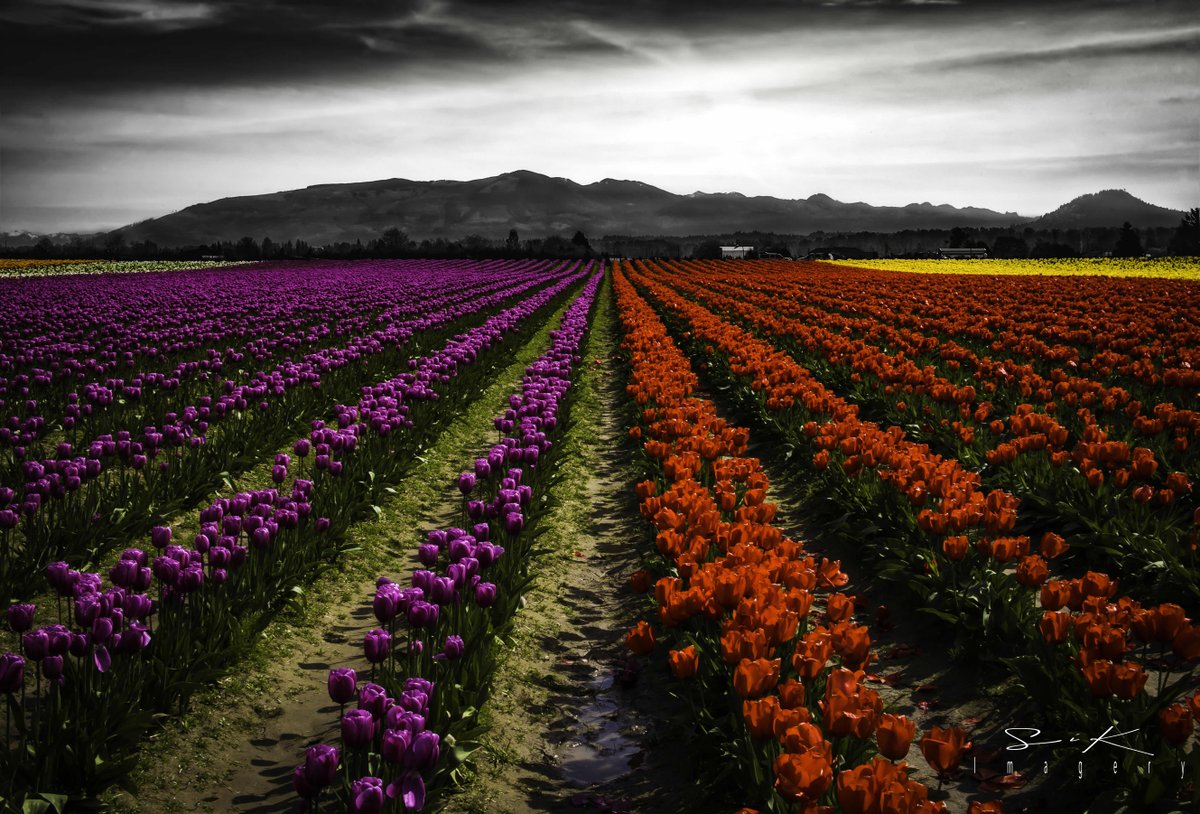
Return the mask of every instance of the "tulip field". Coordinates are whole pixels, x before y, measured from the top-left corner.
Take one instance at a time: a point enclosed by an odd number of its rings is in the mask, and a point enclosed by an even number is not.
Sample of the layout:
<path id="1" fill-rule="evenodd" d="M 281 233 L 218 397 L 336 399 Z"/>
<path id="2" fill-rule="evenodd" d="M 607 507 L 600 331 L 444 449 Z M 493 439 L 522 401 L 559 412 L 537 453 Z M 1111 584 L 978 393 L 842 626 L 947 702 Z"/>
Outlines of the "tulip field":
<path id="1" fill-rule="evenodd" d="M 1134 261 L 875 262 L 652 260 L 409 260 L 279 262 L 197 267 L 124 264 L 8 264 L 0 276 L 0 604 L 0 694 L 4 695 L 0 812 L 167 810 L 163 801 L 138 808 L 139 784 L 173 759 L 159 745 L 217 735 L 198 711 L 231 676 L 276 669 L 254 655 L 309 600 L 369 622 L 341 661 L 322 664 L 301 701 L 276 700 L 293 727 L 287 766 L 263 770 L 261 795 L 171 797 L 170 810 L 423 811 L 678 811 L 685 785 L 702 790 L 700 809 L 742 814 L 1194 810 L 1200 778 L 1200 552 L 1200 275 L 1195 264 Z M 647 777 L 649 790 L 624 798 L 610 780 L 570 773 L 548 753 L 539 802 L 498 804 L 528 790 L 489 788 L 505 781 L 502 729 L 578 724 L 577 707 L 495 713 L 497 698 L 537 669 L 516 663 L 520 636 L 600 643 L 607 634 L 594 623 L 528 630 L 548 567 L 591 573 L 614 622 L 607 694 L 663 710 L 613 735 L 639 749 L 613 776 Z M 451 426 L 468 438 L 432 489 L 442 497 L 386 549 L 378 538 L 447 444 Z M 579 506 L 598 530 L 626 520 L 637 533 L 610 532 L 619 567 L 595 560 L 581 541 L 553 547 L 561 506 Z M 564 477 L 585 444 L 606 444 L 620 474 Z M 971 682 L 946 691 L 903 661 L 915 652 Z M 365 558 L 376 571 L 350 591 L 317 589 Z M 686 754 L 691 775 L 657 775 L 655 752 Z M 229 760 L 264 766 L 234 743 Z M 501 375 L 519 357 L 517 380 Z"/>

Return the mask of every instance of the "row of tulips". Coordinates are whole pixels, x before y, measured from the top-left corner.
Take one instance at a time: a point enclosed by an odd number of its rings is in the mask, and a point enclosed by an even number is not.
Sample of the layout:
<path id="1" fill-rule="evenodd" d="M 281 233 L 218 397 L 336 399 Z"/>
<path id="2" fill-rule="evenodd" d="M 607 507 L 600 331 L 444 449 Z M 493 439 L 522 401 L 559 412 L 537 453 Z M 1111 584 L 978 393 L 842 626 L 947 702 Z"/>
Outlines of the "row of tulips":
<path id="1" fill-rule="evenodd" d="M 196 402 L 166 414 L 166 423 L 95 437 L 81 456 L 65 441 L 54 458 L 21 463 L 22 487 L 0 487 L 0 534 L 6 547 L 0 559 L 0 600 L 23 595 L 23 588 L 50 558 L 63 558 L 77 565 L 86 564 L 111 543 L 145 531 L 158 517 L 186 504 L 218 482 L 222 473 L 233 473 L 285 441 L 299 421 L 354 393 L 362 383 L 399 366 L 416 348 L 438 340 L 546 282 L 563 276 L 569 269 L 548 267 L 522 268 L 494 279 L 476 271 L 470 282 L 425 300 L 425 311 L 402 318 L 397 311 L 380 327 L 333 346 L 254 374 L 242 385 L 226 379 L 218 396 L 200 396 Z M 428 279 L 429 271 L 418 266 L 402 277 L 408 285 L 392 293 L 408 292 L 407 308 L 418 295 L 407 288 Z"/>
<path id="2" fill-rule="evenodd" d="M 373 325 L 385 324 L 410 311 L 423 282 L 440 287 L 418 269 L 361 268 L 354 276 L 338 264 L 259 264 L 250 273 L 210 271 L 101 282 L 85 279 L 32 281 L 10 286 L 16 313 L 0 354 L 0 394 L 10 412 L 0 431 L 0 460 L 38 458 L 48 435 L 57 429 L 73 441 L 161 420 L 162 415 L 204 395 L 218 396 L 225 377 L 235 379 L 256 367 L 268 369 L 285 358 L 298 356 L 369 333 Z M 84 324 L 64 323 L 60 312 L 64 301 L 102 317 Z M 331 303 L 320 291 L 333 283 L 343 295 Z"/>
<path id="3" fill-rule="evenodd" d="M 1147 436 L 1158 436 L 1165 468 L 1186 453 L 1189 437 L 1200 433 L 1200 415 L 1186 405 L 1196 403 L 1184 384 L 1167 387 L 1142 383 L 1126 371 L 1119 372 L 1107 367 L 1082 375 L 1079 350 L 1066 358 L 1059 352 L 1047 369 L 1011 358 L 993 359 L 986 350 L 957 343 L 947 321 L 924 317 L 914 327 L 898 327 L 909 301 L 888 289 L 889 276 L 851 270 L 822 275 L 817 285 L 800 285 L 765 268 L 735 266 L 734 270 L 714 273 L 712 264 L 694 263 L 688 271 L 702 271 L 706 287 L 778 313 L 772 332 L 794 337 L 795 343 L 812 357 L 833 364 L 828 375 L 838 375 L 840 384 L 874 379 L 885 396 L 918 397 L 928 416 L 947 419 L 944 434 L 967 444 L 1027 399 L 1064 408 L 1061 417 L 1069 431 L 1079 435 L 1093 425 L 1108 435 L 1143 443 Z M 1173 301 L 1160 303 L 1165 321 L 1187 324 L 1194 317 L 1177 299 L 1187 293 L 1178 290 Z M 1187 343 L 1173 348 L 1143 348 L 1147 360 L 1174 352 L 1176 365 L 1191 366 Z M 856 296 L 851 304 L 844 293 L 848 286 L 876 289 L 877 298 L 888 297 L 888 306 Z M 1044 314 L 1030 330 L 1048 331 Z M 819 284 L 830 288 L 826 295 L 812 292 Z M 1162 301 L 1169 292 L 1157 292 Z"/>
<path id="4" fill-rule="evenodd" d="M 635 590 L 653 592 L 659 621 L 675 645 L 666 658 L 693 710 L 696 726 L 720 747 L 748 801 L 770 812 L 841 811 L 851 813 L 944 811 L 904 762 L 916 734 L 912 720 L 884 711 L 879 694 L 865 683 L 865 669 L 874 657 L 867 627 L 854 623 L 854 599 L 836 591 L 850 581 L 837 562 L 815 559 L 773 524 L 776 506 L 766 501 L 769 483 L 758 459 L 745 456 L 749 432 L 719 419 L 713 403 L 694 394 L 698 383 L 686 357 L 673 343 L 663 324 L 619 269 L 614 276 L 630 371 L 628 392 L 638 409 L 631 435 L 641 440 L 652 477 L 636 485 L 643 516 L 654 528 L 657 555 L 651 566 L 630 576 Z M 964 730 L 933 728 L 919 743 L 930 765 L 943 777 L 956 773 L 966 743 Z M 657 647 L 653 626 L 644 620 L 627 633 L 627 645 L 637 655 L 650 655 Z M 976 803 L 971 811 L 996 811 L 999 805 Z"/>
<path id="5" fill-rule="evenodd" d="M 1039 553 L 1033 553 L 1028 535 L 967 533 L 968 527 L 937 529 L 940 545 L 922 541 L 920 515 L 895 496 L 904 486 L 904 472 L 886 448 L 864 450 L 856 444 L 828 443 L 825 438 L 860 438 L 862 433 L 842 434 L 835 425 L 858 421 L 852 409 L 818 427 L 812 418 L 828 419 L 818 407 L 844 403 L 832 392 L 800 405 L 785 404 L 774 386 L 804 381 L 805 372 L 769 346 L 645 277 L 634 275 L 693 335 L 711 370 L 723 370 L 727 380 L 791 441 L 803 446 L 806 439 L 814 440 L 813 470 L 829 484 L 835 511 L 869 518 L 874 525 L 870 540 L 860 544 L 863 551 L 895 564 L 906 581 L 937 586 L 924 596 L 925 608 L 955 626 L 960 634 L 977 635 L 981 617 L 990 619 L 991 642 L 1016 654 L 1007 662 L 1052 720 L 1082 732 L 1100 723 L 1145 732 L 1159 760 L 1150 764 L 1125 761 L 1121 775 L 1126 793 L 1144 802 L 1194 783 L 1195 766 L 1180 779 L 1178 725 L 1186 708 L 1178 701 L 1194 684 L 1195 661 L 1200 655 L 1200 628 L 1188 619 L 1183 608 L 1166 602 L 1145 606 L 1129 597 L 1116 597 L 1116 581 L 1099 571 L 1074 579 L 1049 580 L 1051 563 L 1070 548 L 1068 541 L 1051 531 L 1042 536 Z M 1159 675 L 1153 692 L 1146 690 L 1149 664 Z M 893 427 L 883 435 L 898 446 L 904 434 Z M 1002 504 L 989 494 L 980 504 L 993 509 Z M 938 498 L 946 491 L 935 485 L 928 491 Z M 1005 522 L 1016 523 L 1016 502 Z M 765 390 L 765 398 L 755 395 L 756 384 Z M 873 470 L 877 478 L 862 477 Z"/>
<path id="6" fill-rule="evenodd" d="M 290 454 L 277 456 L 272 478 L 291 490 L 267 489 L 216 500 L 200 512 L 198 531 L 190 546 L 174 545 L 170 527 L 155 527 L 150 538 L 159 555 L 128 549 L 109 571 L 110 588 L 96 575 L 72 570 L 66 562 L 50 565 L 50 585 L 59 595 L 57 623 L 29 630 L 33 609 L 19 604 L 9 613 L 14 631 L 21 632 L 21 653 L 5 654 L 8 740 L 2 755 L 6 804 L 19 810 L 24 801 L 67 796 L 89 799 L 128 772 L 154 716 L 183 709 L 191 692 L 216 677 L 251 646 L 260 625 L 315 569 L 338 554 L 342 532 L 355 517 L 363 515 L 389 480 L 394 480 L 459 400 L 478 392 L 492 360 L 509 342 L 536 329 L 538 316 L 562 299 L 585 273 L 577 271 L 451 340 L 439 353 L 412 360 L 409 372 L 366 390 L 357 408 L 338 407 L 333 430 L 316 420 L 309 436 L 296 440 L 292 450 L 301 461 L 313 454 L 312 479 L 289 478 Z"/>
<path id="7" fill-rule="evenodd" d="M 804 285 L 797 285 L 794 277 L 782 283 L 800 300 L 852 316 L 861 314 L 919 335 L 934 335 L 952 348 L 959 342 L 982 353 L 1007 353 L 1019 361 L 1032 363 L 1045 374 L 1062 365 L 1070 372 L 1101 382 L 1116 376 L 1163 388 L 1196 387 L 1200 320 L 1186 305 L 1196 284 L 1166 279 L 1108 280 L 1093 276 L 1083 289 L 1078 281 L 1020 276 L 1014 278 L 912 275 L 837 266 L 765 263 L 758 268 L 805 274 Z M 845 298 L 848 284 L 853 286 L 853 303 Z M 1056 314 L 1053 323 L 1046 320 L 1047 313 Z"/>
<path id="8" fill-rule="evenodd" d="M 430 793 L 450 780 L 468 756 L 477 730 L 473 715 L 488 695 L 495 660 L 494 643 L 505 630 L 529 579 L 532 524 L 553 480 L 550 465 L 556 439 L 565 429 L 572 381 L 602 274 L 595 274 L 567 310 L 546 351 L 527 368 L 520 393 L 510 395 L 508 409 L 494 421 L 501 438 L 455 484 L 462 497 L 464 527 L 431 530 L 416 552 L 421 565 L 404 586 L 380 576 L 371 605 L 381 627 L 366 633 L 363 646 L 369 669 L 336 668 L 327 676 L 330 698 L 340 705 L 340 745 L 311 745 L 292 775 L 295 791 L 314 806 L 333 797 L 355 814 L 422 810 Z"/>
<path id="9" fill-rule="evenodd" d="M 1088 533 L 1077 536 L 1073 555 L 1096 567 L 1108 564 L 1116 547 L 1127 576 L 1138 570 L 1140 581 L 1151 584 L 1166 577 L 1181 589 L 1178 599 L 1193 602 L 1200 597 L 1200 582 L 1194 575 L 1200 560 L 1195 553 L 1200 515 L 1190 475 L 1167 467 L 1168 453 L 1182 455 L 1171 442 L 1141 446 L 1131 426 L 1125 428 L 1124 439 L 1102 424 L 1087 405 L 1055 415 L 1053 402 L 1041 413 L 1028 403 L 1017 404 L 1007 419 L 997 418 L 1001 394 L 1018 392 L 1011 383 L 996 391 L 994 382 L 953 383 L 906 357 L 905 344 L 889 334 L 881 347 L 841 335 L 851 320 L 835 314 L 830 325 L 829 313 L 809 305 L 797 316 L 780 316 L 797 310 L 781 303 L 781 294 L 794 286 L 753 269 L 723 275 L 730 283 L 714 282 L 710 276 L 681 290 L 755 331 L 793 356 L 824 383 L 839 390 L 845 399 L 876 408 L 884 423 L 907 427 L 909 436 L 930 442 L 971 468 L 980 468 L 984 484 L 1022 497 L 1026 517 L 1042 525 L 1082 524 Z M 1161 421 L 1185 434 L 1200 426 L 1200 412 L 1160 405 Z M 1197 455 L 1174 459 L 1179 466 L 1195 468 Z M 936 336 L 923 336 L 921 348 L 939 348 Z M 987 384 L 994 401 L 975 400 Z M 886 333 L 888 327 L 869 319 L 860 319 Z M 1020 394 L 1031 389 L 1020 381 Z M 914 358 L 920 348 L 907 347 Z"/>

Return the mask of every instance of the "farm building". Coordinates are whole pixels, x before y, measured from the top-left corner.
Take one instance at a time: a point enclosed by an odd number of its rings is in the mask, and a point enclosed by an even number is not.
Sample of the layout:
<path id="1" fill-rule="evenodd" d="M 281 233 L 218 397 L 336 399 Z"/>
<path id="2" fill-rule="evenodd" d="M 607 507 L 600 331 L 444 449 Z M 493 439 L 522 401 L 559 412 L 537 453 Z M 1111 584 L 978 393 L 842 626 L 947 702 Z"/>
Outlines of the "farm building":
<path id="1" fill-rule="evenodd" d="M 744 259 L 754 252 L 754 246 L 720 246 L 722 259 Z"/>
<path id="2" fill-rule="evenodd" d="M 986 248 L 940 248 L 937 252 L 938 259 L 985 259 L 988 257 Z"/>

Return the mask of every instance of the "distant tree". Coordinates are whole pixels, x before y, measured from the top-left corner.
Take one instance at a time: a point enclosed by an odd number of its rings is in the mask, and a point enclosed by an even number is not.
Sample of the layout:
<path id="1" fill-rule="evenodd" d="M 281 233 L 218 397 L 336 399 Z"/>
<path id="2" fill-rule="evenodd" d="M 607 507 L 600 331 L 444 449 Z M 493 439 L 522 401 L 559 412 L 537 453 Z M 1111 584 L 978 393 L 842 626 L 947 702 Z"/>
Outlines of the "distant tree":
<path id="1" fill-rule="evenodd" d="M 261 253 L 264 258 L 268 258 L 277 256 L 278 250 L 278 246 L 269 237 L 265 235 L 261 243 Z"/>
<path id="2" fill-rule="evenodd" d="M 1115 257 L 1132 257 L 1141 256 L 1144 252 L 1140 238 L 1136 231 L 1128 221 L 1123 224 L 1113 251 Z"/>
<path id="3" fill-rule="evenodd" d="M 1030 257 L 1035 259 L 1054 258 L 1079 257 L 1077 250 L 1070 246 L 1062 243 L 1047 241 L 1039 241 L 1030 252 Z"/>
<path id="4" fill-rule="evenodd" d="M 721 252 L 721 243 L 717 240 L 706 240 L 698 244 L 692 252 L 692 259 L 720 259 L 722 255 Z"/>
<path id="5" fill-rule="evenodd" d="M 56 247 L 50 237 L 44 235 L 36 243 L 33 248 L 31 253 L 33 257 L 41 259 L 50 258 L 55 252 Z"/>
<path id="6" fill-rule="evenodd" d="M 124 246 L 124 237 L 122 232 L 116 231 L 106 236 L 104 240 L 104 247 L 106 256 L 114 259 L 120 256 Z"/>
<path id="7" fill-rule="evenodd" d="M 1003 259 L 1023 259 L 1029 257 L 1029 247 L 1023 239 L 1014 235 L 998 235 L 995 240 L 992 248 L 989 253 L 993 257 Z"/>
<path id="8" fill-rule="evenodd" d="M 1200 208 L 1192 208 L 1185 214 L 1171 239 L 1168 250 L 1172 255 L 1181 256 L 1200 256 Z"/>
<path id="9" fill-rule="evenodd" d="M 518 232 L 514 227 L 509 232 L 506 240 L 505 247 L 508 251 L 515 252 L 519 251 L 520 247 L 520 240 Z"/>
<path id="10" fill-rule="evenodd" d="M 395 256 L 405 251 L 410 246 L 410 241 L 407 233 L 397 227 L 392 227 L 385 230 L 382 234 L 380 244 L 384 252 L 390 256 Z"/>
<path id="11" fill-rule="evenodd" d="M 256 260 L 261 258 L 261 249 L 252 236 L 245 236 L 239 240 L 234 249 L 234 253 L 237 258 L 243 260 Z"/>
<path id="12" fill-rule="evenodd" d="M 576 232 L 571 241 L 572 245 L 576 247 L 581 252 L 586 256 L 591 257 L 592 250 L 588 239 L 581 230 Z"/>

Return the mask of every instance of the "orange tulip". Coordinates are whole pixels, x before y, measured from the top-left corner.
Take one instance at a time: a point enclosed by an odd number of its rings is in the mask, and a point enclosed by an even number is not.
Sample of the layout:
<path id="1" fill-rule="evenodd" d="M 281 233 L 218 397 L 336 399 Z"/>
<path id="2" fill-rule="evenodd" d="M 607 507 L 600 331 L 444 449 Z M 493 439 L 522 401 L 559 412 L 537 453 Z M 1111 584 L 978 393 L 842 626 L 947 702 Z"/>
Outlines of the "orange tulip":
<path id="1" fill-rule="evenodd" d="M 1016 578 L 1019 583 L 1027 587 L 1034 588 L 1040 587 L 1049 576 L 1048 566 L 1043 558 L 1035 554 L 1024 557 L 1017 566 L 1016 573 Z"/>
<path id="2" fill-rule="evenodd" d="M 805 688 L 803 684 L 794 679 L 790 679 L 777 686 L 781 704 L 784 708 L 791 709 L 802 707 L 805 702 Z"/>
<path id="3" fill-rule="evenodd" d="M 1190 661 L 1200 656 L 1200 626 L 1194 625 L 1188 625 L 1181 628 L 1176 634 L 1171 643 L 1173 653 L 1184 661 Z"/>
<path id="4" fill-rule="evenodd" d="M 950 727 L 943 729 L 935 726 L 920 741 L 921 752 L 931 767 L 938 773 L 939 777 L 956 774 L 963 751 L 970 745 L 967 739 L 967 732 L 959 727 Z"/>
<path id="5" fill-rule="evenodd" d="M 787 728 L 777 737 L 786 752 L 799 753 L 816 750 L 824 753 L 829 746 L 821 729 L 817 726 L 808 722 L 801 722 Z"/>
<path id="6" fill-rule="evenodd" d="M 1043 535 L 1040 544 L 1041 555 L 1047 559 L 1054 559 L 1068 551 L 1070 547 L 1061 535 L 1051 532 L 1047 532 Z"/>
<path id="7" fill-rule="evenodd" d="M 1071 586 L 1069 582 L 1064 580 L 1052 580 L 1042 584 L 1040 598 L 1041 606 L 1048 611 L 1056 611 L 1069 604 L 1071 593 Z"/>
<path id="8" fill-rule="evenodd" d="M 1139 663 L 1133 662 L 1126 662 L 1113 667 L 1112 684 L 1112 691 L 1119 698 L 1125 700 L 1131 700 L 1141 692 L 1148 679 L 1148 675 Z"/>
<path id="9" fill-rule="evenodd" d="M 747 699 L 743 701 L 743 719 L 752 738 L 763 740 L 773 737 L 773 724 L 776 712 L 779 708 L 779 698 L 773 695 L 769 695 L 759 699 Z"/>
<path id="10" fill-rule="evenodd" d="M 648 592 L 654 586 L 654 581 L 650 572 L 645 569 L 639 569 L 631 574 L 629 578 L 629 583 L 631 587 L 636 593 L 643 594 Z"/>
<path id="11" fill-rule="evenodd" d="M 942 546 L 944 554 L 952 561 L 960 561 L 965 557 L 969 550 L 970 546 L 970 541 L 966 536 L 960 535 L 958 536 L 944 537 Z"/>
<path id="12" fill-rule="evenodd" d="M 1039 624 L 1039 629 L 1047 643 L 1056 644 L 1065 641 L 1068 633 L 1071 628 L 1071 618 L 1069 614 L 1052 611 L 1045 611 Z"/>
<path id="13" fill-rule="evenodd" d="M 698 654 L 694 646 L 690 645 L 680 650 L 669 650 L 668 658 L 671 671 L 676 678 L 682 680 L 694 677 L 698 670 Z"/>
<path id="14" fill-rule="evenodd" d="M 880 718 L 876 733 L 876 737 L 880 752 L 886 757 L 892 760 L 898 760 L 904 758 L 909 751 L 915 734 L 915 725 L 913 721 L 905 716 L 887 713 Z"/>
<path id="15" fill-rule="evenodd" d="M 755 698 L 763 695 L 775 687 L 779 679 L 781 664 L 779 659 L 770 660 L 766 659 L 743 659 L 735 670 L 733 680 L 735 690 L 742 698 Z"/>
<path id="16" fill-rule="evenodd" d="M 1112 597 L 1117 591 L 1117 581 L 1111 579 L 1107 574 L 1088 571 L 1080 582 L 1080 590 L 1083 596 L 1092 596 L 1106 598 Z"/>
<path id="17" fill-rule="evenodd" d="M 975 801 L 970 802 L 967 814 L 1003 814 L 1003 807 L 1002 802 L 998 800 L 985 802 Z"/>
<path id="18" fill-rule="evenodd" d="M 1194 729 L 1194 722 L 1191 710 L 1183 704 L 1176 703 L 1168 706 L 1161 710 L 1159 714 L 1159 726 L 1165 740 L 1173 746 L 1178 746 L 1184 743 L 1192 733 Z"/>
<path id="19" fill-rule="evenodd" d="M 869 629 L 865 626 L 855 626 L 843 622 L 834 627 L 833 646 L 841 657 L 844 666 L 851 669 L 858 669 L 865 666 L 871 660 Z"/>
<path id="20" fill-rule="evenodd" d="M 1180 605 L 1165 603 L 1149 609 L 1135 616 L 1131 624 L 1136 635 L 1145 642 L 1172 642 L 1175 638 L 1188 624 L 1185 610 Z"/>
<path id="21" fill-rule="evenodd" d="M 626 633 L 626 645 L 634 654 L 642 656 L 647 655 L 654 649 L 655 639 L 653 631 L 648 622 L 641 620 Z"/>
<path id="22" fill-rule="evenodd" d="M 1091 661 L 1082 667 L 1081 671 L 1093 695 L 1102 698 L 1111 696 L 1113 692 L 1112 687 L 1113 665 L 1110 661 L 1097 659 Z"/>
<path id="23" fill-rule="evenodd" d="M 854 611 L 854 603 L 851 597 L 845 595 L 840 593 L 835 593 L 828 596 L 826 606 L 828 615 L 831 622 L 839 622 L 847 620 L 851 617 Z"/>
<path id="24" fill-rule="evenodd" d="M 808 801 L 815 801 L 829 788 L 833 780 L 833 771 L 829 761 L 824 756 L 812 751 L 797 754 L 785 753 L 776 758 L 773 765 L 775 776 L 775 788 L 786 799 L 793 802 Z"/>

